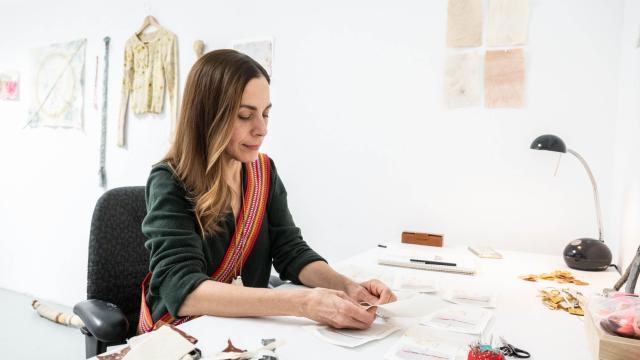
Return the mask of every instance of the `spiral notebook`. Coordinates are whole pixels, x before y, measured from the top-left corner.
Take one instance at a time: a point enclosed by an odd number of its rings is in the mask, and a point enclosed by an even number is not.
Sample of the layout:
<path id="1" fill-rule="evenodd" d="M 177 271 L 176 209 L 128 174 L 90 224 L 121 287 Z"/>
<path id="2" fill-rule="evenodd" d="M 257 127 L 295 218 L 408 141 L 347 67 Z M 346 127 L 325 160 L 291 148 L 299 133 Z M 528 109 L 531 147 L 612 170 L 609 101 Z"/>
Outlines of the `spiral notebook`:
<path id="1" fill-rule="evenodd" d="M 475 274 L 476 270 L 476 265 L 474 261 L 463 256 L 454 256 L 456 255 L 445 256 L 434 254 L 426 254 L 404 255 L 384 252 L 378 256 L 378 264 L 383 265 L 403 267 L 416 269 L 436 271 L 456 273 L 471 275 Z"/>

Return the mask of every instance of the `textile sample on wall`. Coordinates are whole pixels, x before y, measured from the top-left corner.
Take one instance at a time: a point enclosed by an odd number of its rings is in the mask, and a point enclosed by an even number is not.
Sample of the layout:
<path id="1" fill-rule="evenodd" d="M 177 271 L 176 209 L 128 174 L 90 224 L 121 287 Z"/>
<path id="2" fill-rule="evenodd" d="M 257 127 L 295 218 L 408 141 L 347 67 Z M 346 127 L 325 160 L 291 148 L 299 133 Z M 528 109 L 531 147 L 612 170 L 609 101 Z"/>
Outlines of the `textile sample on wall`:
<path id="1" fill-rule="evenodd" d="M 178 86 L 177 82 L 178 68 L 177 64 L 178 52 L 177 37 L 163 27 L 151 33 L 135 34 L 128 39 L 125 45 L 124 71 L 122 87 L 117 139 L 117 145 L 121 147 L 125 146 L 125 132 L 128 103 L 131 95 L 131 107 L 134 114 L 153 113 L 161 113 L 164 106 L 165 86 L 169 95 L 171 108 L 171 128 L 173 133 L 177 119 L 177 110 Z"/>
<path id="2" fill-rule="evenodd" d="M 53 127 L 82 128 L 83 120 L 84 90 L 84 77 L 86 38 L 72 42 L 56 44 L 32 50 L 31 55 L 31 71 L 33 75 L 31 87 L 32 94 L 29 115 L 28 125 L 32 127 L 49 126 Z"/>
<path id="3" fill-rule="evenodd" d="M 104 59 L 102 83 L 102 102 L 101 125 L 100 159 L 99 177 L 100 185 L 105 190 L 107 186 L 106 169 L 106 143 L 107 121 L 107 105 L 108 83 L 109 55 L 109 51 L 110 37 L 107 36 L 103 39 L 105 48 L 104 51 Z"/>
<path id="4" fill-rule="evenodd" d="M 485 107 L 490 108 L 513 107 L 522 107 L 524 103 L 525 65 L 524 53 L 522 49 L 487 51 L 485 58 Z"/>
<path id="5" fill-rule="evenodd" d="M 522 45 L 527 43 L 529 22 L 529 0 L 490 0 L 489 7 L 487 38 L 487 42 L 489 46 L 503 46 Z"/>
<path id="6" fill-rule="evenodd" d="M 448 55 L 446 65 L 444 87 L 446 103 L 449 108 L 456 108 L 480 105 L 482 101 L 482 79 L 483 73 L 482 62 L 482 58 L 478 52 L 467 52 Z"/>
<path id="7" fill-rule="evenodd" d="M 96 56 L 95 68 L 95 72 L 93 88 L 93 92 L 92 105 L 94 109 L 94 110 L 98 110 L 97 99 L 97 91 L 99 64 L 99 58 L 100 57 Z"/>
<path id="8" fill-rule="evenodd" d="M 448 16 L 447 45 L 450 47 L 477 47 L 482 45 L 483 6 L 482 0 L 449 0 L 448 7 Z"/>
<path id="9" fill-rule="evenodd" d="M 249 56 L 262 65 L 270 76 L 272 75 L 273 44 L 273 40 L 258 40 L 254 41 L 238 41 L 233 43 L 232 48 Z"/>
<path id="10" fill-rule="evenodd" d="M 14 71 L 8 71 L 4 72 L 0 72 L 0 100 L 18 100 L 18 84 L 19 76 L 18 72 Z"/>
<path id="11" fill-rule="evenodd" d="M 204 53 L 205 44 L 204 43 L 202 40 L 196 40 L 193 45 L 193 48 L 196 55 L 196 59 L 199 59 Z"/>

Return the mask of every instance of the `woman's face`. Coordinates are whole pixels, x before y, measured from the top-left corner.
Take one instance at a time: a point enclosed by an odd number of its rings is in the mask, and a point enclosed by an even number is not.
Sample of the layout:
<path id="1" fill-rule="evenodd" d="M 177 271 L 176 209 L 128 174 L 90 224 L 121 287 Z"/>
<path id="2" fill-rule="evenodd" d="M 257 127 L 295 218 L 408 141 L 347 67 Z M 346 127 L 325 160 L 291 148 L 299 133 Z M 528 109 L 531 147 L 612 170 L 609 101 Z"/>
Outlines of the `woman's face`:
<path id="1" fill-rule="evenodd" d="M 241 162 L 250 162 L 257 159 L 260 147 L 267 133 L 268 118 L 271 107 L 269 85 L 266 79 L 262 77 L 252 79 L 248 82 L 243 93 L 239 109 L 233 122 L 233 127 L 231 139 L 225 150 L 228 155 L 234 159 Z"/>

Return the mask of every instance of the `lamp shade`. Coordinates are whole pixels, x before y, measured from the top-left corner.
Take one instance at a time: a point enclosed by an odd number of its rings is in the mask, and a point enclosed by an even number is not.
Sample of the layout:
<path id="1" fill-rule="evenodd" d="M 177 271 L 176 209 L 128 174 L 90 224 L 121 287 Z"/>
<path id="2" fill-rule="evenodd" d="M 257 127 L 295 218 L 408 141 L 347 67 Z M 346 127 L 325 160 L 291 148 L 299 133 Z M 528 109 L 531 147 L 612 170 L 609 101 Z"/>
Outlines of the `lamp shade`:
<path id="1" fill-rule="evenodd" d="M 544 150 L 564 153 L 568 152 L 566 146 L 563 140 L 555 135 L 548 134 L 542 135 L 537 137 L 531 144 L 530 148 L 536 150 Z"/>

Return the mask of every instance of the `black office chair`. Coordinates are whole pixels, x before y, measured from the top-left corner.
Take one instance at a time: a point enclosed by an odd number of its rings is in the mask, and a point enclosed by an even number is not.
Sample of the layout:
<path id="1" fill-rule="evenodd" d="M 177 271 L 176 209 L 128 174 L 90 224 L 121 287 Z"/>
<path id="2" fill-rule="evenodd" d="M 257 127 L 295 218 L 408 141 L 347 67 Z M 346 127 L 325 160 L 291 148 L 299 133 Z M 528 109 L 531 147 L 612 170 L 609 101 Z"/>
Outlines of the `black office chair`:
<path id="1" fill-rule="evenodd" d="M 81 330 L 85 336 L 87 358 L 106 352 L 107 346 L 122 344 L 130 337 L 136 335 L 140 307 L 141 293 L 140 285 L 149 268 L 149 251 L 143 246 L 146 239 L 141 230 L 141 225 L 146 213 L 145 186 L 113 188 L 98 198 L 93 214 L 90 233 L 88 264 L 87 300 L 76 304 L 72 310 L 83 320 L 85 327 Z M 269 287 L 275 287 L 284 283 L 278 276 L 270 276 Z"/>
<path id="2" fill-rule="evenodd" d="M 139 316 L 141 294 L 140 285 L 145 275 L 149 270 L 149 251 L 144 247 L 145 237 L 141 230 L 141 224 L 146 214 L 145 195 L 145 186 L 113 188 L 98 198 L 93 214 L 90 233 L 88 261 L 87 300 L 75 305 L 73 311 L 83 320 L 85 327 L 81 330 L 85 334 L 86 352 L 87 359 L 106 351 L 107 346 L 122 344 L 130 337 L 135 335 Z"/>

